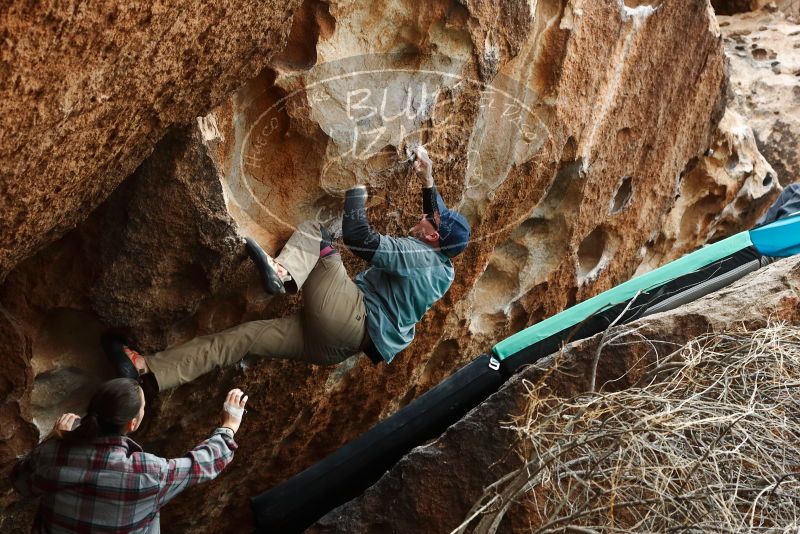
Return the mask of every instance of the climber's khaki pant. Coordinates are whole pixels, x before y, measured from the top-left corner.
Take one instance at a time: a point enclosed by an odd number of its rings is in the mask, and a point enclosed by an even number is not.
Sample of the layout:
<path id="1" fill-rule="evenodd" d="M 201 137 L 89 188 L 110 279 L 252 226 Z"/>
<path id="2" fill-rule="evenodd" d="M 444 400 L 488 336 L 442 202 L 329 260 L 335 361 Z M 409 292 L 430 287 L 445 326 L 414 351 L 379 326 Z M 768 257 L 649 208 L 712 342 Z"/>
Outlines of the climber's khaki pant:
<path id="1" fill-rule="evenodd" d="M 219 366 L 232 365 L 248 355 L 301 360 L 321 365 L 334 365 L 359 352 L 366 330 L 365 308 L 362 293 L 348 276 L 338 253 L 319 259 L 321 237 L 318 223 L 305 222 L 299 227 L 276 259 L 292 276 L 299 289 L 304 286 L 304 306 L 300 313 L 284 318 L 248 322 L 221 332 L 196 338 L 186 343 L 146 357 L 147 364 L 157 380 L 160 391 L 189 382 Z"/>

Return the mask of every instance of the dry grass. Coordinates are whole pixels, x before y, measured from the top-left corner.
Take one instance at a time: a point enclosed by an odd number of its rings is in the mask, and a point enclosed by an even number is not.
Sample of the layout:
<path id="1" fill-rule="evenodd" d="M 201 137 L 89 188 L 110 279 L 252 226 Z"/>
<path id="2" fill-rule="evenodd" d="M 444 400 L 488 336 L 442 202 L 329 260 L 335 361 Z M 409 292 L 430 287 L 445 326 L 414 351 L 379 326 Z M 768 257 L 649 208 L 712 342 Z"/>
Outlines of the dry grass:
<path id="1" fill-rule="evenodd" d="M 634 387 L 614 393 L 591 393 L 571 400 L 546 396 L 532 383 L 529 411 L 510 425 L 525 443 L 525 465 L 491 485 L 456 532 L 493 533 L 510 508 L 525 498 L 534 513 L 530 520 L 536 532 L 686 532 L 797 531 L 800 524 L 800 347 L 800 328 L 785 324 L 772 324 L 755 331 L 740 330 L 697 338 L 653 366 Z"/>

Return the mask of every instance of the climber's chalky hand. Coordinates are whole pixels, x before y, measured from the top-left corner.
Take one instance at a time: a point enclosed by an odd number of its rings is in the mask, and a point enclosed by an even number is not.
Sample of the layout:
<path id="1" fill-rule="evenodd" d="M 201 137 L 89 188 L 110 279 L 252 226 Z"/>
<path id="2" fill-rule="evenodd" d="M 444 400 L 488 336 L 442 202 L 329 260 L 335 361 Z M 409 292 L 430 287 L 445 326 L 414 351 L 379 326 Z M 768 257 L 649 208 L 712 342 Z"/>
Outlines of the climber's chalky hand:
<path id="1" fill-rule="evenodd" d="M 234 433 L 238 431 L 243 416 L 246 411 L 245 407 L 248 397 L 239 389 L 232 389 L 227 395 L 223 407 L 223 412 L 222 427 L 230 428 Z"/>
<path id="2" fill-rule="evenodd" d="M 414 169 L 417 175 L 425 180 L 427 187 L 433 187 L 432 166 L 432 161 L 429 156 L 427 151 L 424 146 L 419 145 L 414 148 L 415 159 L 414 162 Z"/>

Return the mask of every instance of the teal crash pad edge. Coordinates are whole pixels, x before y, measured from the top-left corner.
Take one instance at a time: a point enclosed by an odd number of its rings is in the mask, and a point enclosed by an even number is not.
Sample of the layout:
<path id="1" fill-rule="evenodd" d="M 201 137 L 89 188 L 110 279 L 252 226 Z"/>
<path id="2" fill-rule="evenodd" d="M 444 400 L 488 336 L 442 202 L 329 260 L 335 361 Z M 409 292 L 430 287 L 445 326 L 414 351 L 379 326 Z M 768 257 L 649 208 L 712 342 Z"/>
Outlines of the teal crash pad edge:
<path id="1" fill-rule="evenodd" d="M 564 329 L 578 324 L 588 317 L 609 307 L 633 298 L 639 292 L 648 290 L 691 272 L 720 259 L 753 245 L 750 231 L 745 231 L 705 247 L 656 269 L 617 286 L 523 330 L 509 337 L 495 345 L 492 350 L 496 357 L 502 360 Z"/>
<path id="2" fill-rule="evenodd" d="M 779 220 L 772 223 L 749 231 L 750 237 L 754 247 L 763 255 L 775 257 L 788 257 L 796 254 L 800 254 L 800 215 L 795 215 Z"/>

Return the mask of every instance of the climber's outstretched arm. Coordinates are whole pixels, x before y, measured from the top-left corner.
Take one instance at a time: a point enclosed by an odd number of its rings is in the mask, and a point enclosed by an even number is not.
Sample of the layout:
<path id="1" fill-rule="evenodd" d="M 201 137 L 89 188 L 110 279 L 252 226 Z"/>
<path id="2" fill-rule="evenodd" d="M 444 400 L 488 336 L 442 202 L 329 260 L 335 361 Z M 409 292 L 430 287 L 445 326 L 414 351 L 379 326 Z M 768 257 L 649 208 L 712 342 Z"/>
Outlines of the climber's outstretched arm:
<path id="1" fill-rule="evenodd" d="M 435 185 L 432 170 L 432 162 L 424 146 L 421 145 L 414 148 L 414 169 L 417 176 L 423 181 L 422 196 L 422 205 L 423 213 L 429 216 L 429 220 L 437 227 L 439 222 L 441 206 L 445 206 L 444 202 Z"/>
<path id="2" fill-rule="evenodd" d="M 380 244 L 380 234 L 370 226 L 365 207 L 366 201 L 368 195 L 366 187 L 362 185 L 350 189 L 346 191 L 342 227 L 344 244 L 356 255 L 369 262 L 373 257 Z"/>

